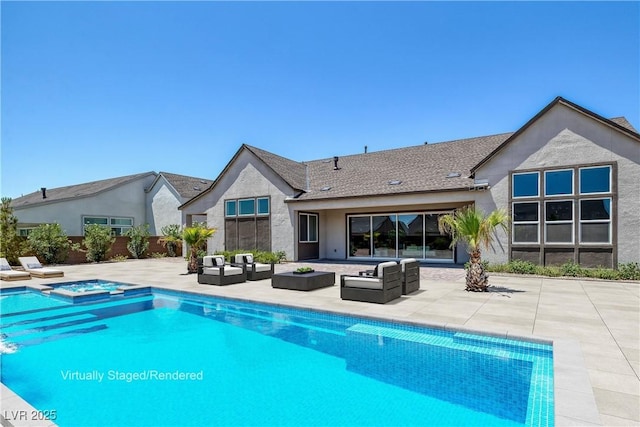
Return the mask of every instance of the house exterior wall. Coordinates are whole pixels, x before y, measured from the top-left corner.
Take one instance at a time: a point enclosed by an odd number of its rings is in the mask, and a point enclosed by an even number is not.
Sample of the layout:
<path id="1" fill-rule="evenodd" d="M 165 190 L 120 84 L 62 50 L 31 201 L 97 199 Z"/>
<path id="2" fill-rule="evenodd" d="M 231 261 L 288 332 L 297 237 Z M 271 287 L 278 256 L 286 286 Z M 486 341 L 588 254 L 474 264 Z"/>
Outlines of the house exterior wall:
<path id="1" fill-rule="evenodd" d="M 173 224 L 182 225 L 182 215 L 178 208 L 183 202 L 177 193 L 164 177 L 160 177 L 158 181 L 146 195 L 145 199 L 146 203 L 147 221 L 151 235 L 162 235 L 161 231 L 162 227 Z"/>
<path id="2" fill-rule="evenodd" d="M 242 150 L 227 171 L 220 176 L 213 189 L 184 208 L 182 212 L 183 223 L 187 223 L 187 216 L 206 213 L 207 225 L 218 230 L 208 242 L 208 252 L 212 253 L 216 251 L 225 249 L 224 222 L 225 218 L 224 205 L 224 200 L 270 196 L 271 251 L 284 251 L 290 260 L 294 253 L 294 218 L 285 202 L 285 198 L 294 196 L 294 190 L 268 167 L 247 150 Z"/>
<path id="3" fill-rule="evenodd" d="M 476 205 L 488 213 L 497 208 L 504 208 L 510 211 L 509 201 L 510 191 L 510 171 L 531 169 L 556 168 L 602 162 L 617 163 L 617 213 L 613 213 L 617 221 L 617 260 L 622 263 L 631 262 L 640 262 L 640 190 L 638 186 L 640 179 L 640 143 L 616 130 L 563 104 L 556 104 L 476 172 L 476 179 L 488 179 L 491 186 L 490 190 L 476 193 Z M 509 236 L 501 232 L 494 248 L 483 253 L 483 257 L 491 262 L 508 262 Z"/>
<path id="4" fill-rule="evenodd" d="M 83 236 L 82 216 L 108 216 L 133 218 L 135 226 L 143 224 L 147 221 L 145 197 L 145 188 L 153 182 L 155 176 L 149 176 L 148 178 L 137 180 L 89 197 L 52 202 L 47 202 L 38 205 L 14 209 L 14 213 L 20 224 L 30 224 L 59 223 L 68 236 Z"/>

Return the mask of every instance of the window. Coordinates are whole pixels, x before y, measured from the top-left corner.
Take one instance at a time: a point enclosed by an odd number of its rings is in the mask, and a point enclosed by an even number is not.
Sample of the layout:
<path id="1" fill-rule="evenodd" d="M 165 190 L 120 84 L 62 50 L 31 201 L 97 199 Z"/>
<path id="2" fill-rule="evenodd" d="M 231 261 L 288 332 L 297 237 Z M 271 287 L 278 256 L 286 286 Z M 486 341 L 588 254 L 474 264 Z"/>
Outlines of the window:
<path id="1" fill-rule="evenodd" d="M 604 166 L 602 167 L 589 167 L 580 169 L 580 194 L 606 193 L 611 192 L 611 166 Z"/>
<path id="2" fill-rule="evenodd" d="M 299 216 L 299 243 L 314 243 L 318 242 L 318 215 L 314 214 L 300 213 Z"/>
<path id="3" fill-rule="evenodd" d="M 545 242 L 550 243 L 573 243 L 573 201 L 549 201 L 545 203 Z"/>
<path id="4" fill-rule="evenodd" d="M 237 204 L 236 200 L 229 200 L 225 202 L 225 216 L 230 217 L 235 217 L 237 214 Z"/>
<path id="5" fill-rule="evenodd" d="M 605 198 L 603 199 L 589 199 L 580 201 L 580 243 L 611 243 L 611 198 Z"/>
<path id="6" fill-rule="evenodd" d="M 545 177 L 545 195 L 548 196 L 569 195 L 573 195 L 573 170 L 560 170 L 558 171 L 546 171 L 544 175 Z"/>
<path id="7" fill-rule="evenodd" d="M 267 215 L 270 213 L 269 204 L 269 198 L 263 197 L 265 198 L 258 198 L 257 201 L 257 214 L 260 215 Z"/>
<path id="8" fill-rule="evenodd" d="M 513 219 L 512 223 L 513 229 L 513 243 L 539 243 L 539 202 L 529 202 L 527 203 L 513 203 Z"/>
<path id="9" fill-rule="evenodd" d="M 112 235 L 116 236 L 120 236 L 133 227 L 133 218 L 117 217 L 83 217 L 83 222 L 84 226 L 95 224 L 106 226 L 111 228 Z"/>
<path id="10" fill-rule="evenodd" d="M 530 173 L 521 173 L 513 174 L 512 181 L 512 193 L 514 198 L 529 197 L 539 197 L 539 172 L 532 172 Z"/>
<path id="11" fill-rule="evenodd" d="M 31 232 L 32 232 L 33 228 L 19 228 L 17 231 L 18 236 L 24 237 L 28 237 Z"/>
<path id="12" fill-rule="evenodd" d="M 251 215 L 255 215 L 255 199 L 243 199 L 238 201 L 239 209 L 238 215 L 242 216 Z"/>

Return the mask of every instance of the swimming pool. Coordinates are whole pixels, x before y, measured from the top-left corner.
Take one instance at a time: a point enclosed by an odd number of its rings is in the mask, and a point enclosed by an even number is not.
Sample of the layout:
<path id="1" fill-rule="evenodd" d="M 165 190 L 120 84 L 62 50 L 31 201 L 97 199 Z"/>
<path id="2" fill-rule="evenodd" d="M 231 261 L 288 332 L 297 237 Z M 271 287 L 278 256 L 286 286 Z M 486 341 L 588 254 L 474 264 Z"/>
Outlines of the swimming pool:
<path id="1" fill-rule="evenodd" d="M 2 355 L 2 381 L 40 411 L 56 410 L 58 425 L 415 425 L 553 425 L 553 370 L 552 347 L 545 345 L 384 322 L 368 319 L 154 289 L 151 295 L 113 298 L 107 301 L 59 306 L 1 316 L 4 339 L 19 346 L 15 353 Z"/>

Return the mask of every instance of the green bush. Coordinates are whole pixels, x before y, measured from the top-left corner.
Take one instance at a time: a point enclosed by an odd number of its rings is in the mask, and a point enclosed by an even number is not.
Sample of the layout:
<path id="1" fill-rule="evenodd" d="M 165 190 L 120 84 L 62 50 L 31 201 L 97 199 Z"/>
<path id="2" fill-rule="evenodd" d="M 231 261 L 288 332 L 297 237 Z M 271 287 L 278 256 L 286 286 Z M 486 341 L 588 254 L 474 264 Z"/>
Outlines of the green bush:
<path id="1" fill-rule="evenodd" d="M 552 277 L 558 277 L 562 276 L 562 272 L 559 266 L 547 266 L 545 267 L 541 267 L 541 271 L 540 275 Z"/>
<path id="2" fill-rule="evenodd" d="M 110 248 L 115 241 L 115 237 L 112 236 L 110 227 L 97 224 L 90 224 L 85 227 L 85 237 L 81 243 L 86 247 L 86 257 L 89 262 L 100 262 L 105 260 L 108 252 L 112 249 Z"/>
<path id="3" fill-rule="evenodd" d="M 25 238 L 18 235 L 17 227 L 18 221 L 17 217 L 13 213 L 13 209 L 11 206 L 12 199 L 7 197 L 2 197 L 0 208 L 0 257 L 6 258 L 11 265 L 16 265 L 19 263 L 18 258 L 27 252 L 28 246 Z"/>
<path id="4" fill-rule="evenodd" d="M 161 228 L 162 237 L 158 239 L 158 243 L 162 244 L 167 250 L 168 255 L 171 257 L 177 257 L 177 250 L 180 245 L 182 245 L 182 230 L 180 225 L 176 224 L 171 224 Z"/>
<path id="5" fill-rule="evenodd" d="M 123 262 L 129 259 L 128 258 L 128 257 L 124 255 L 118 254 L 120 255 L 116 255 L 110 258 L 110 261 L 115 262 Z"/>
<path id="6" fill-rule="evenodd" d="M 568 261 L 560 266 L 560 269 L 563 276 L 569 276 L 573 277 L 584 276 L 586 275 L 584 271 L 580 266 L 572 261 Z"/>
<path id="7" fill-rule="evenodd" d="M 31 250 L 40 260 L 46 264 L 52 264 L 64 262 L 68 258 L 69 251 L 72 247 L 72 243 L 60 225 L 56 224 L 42 224 L 32 230 L 27 239 L 28 244 Z"/>
<path id="8" fill-rule="evenodd" d="M 528 261 L 518 260 L 511 260 L 507 265 L 507 272 L 519 274 L 536 274 L 540 272 L 537 265 L 533 263 Z"/>
<path id="9" fill-rule="evenodd" d="M 127 244 L 127 248 L 131 254 L 135 259 L 143 258 L 145 253 L 149 246 L 149 236 L 150 236 L 148 223 L 140 226 L 133 227 L 125 231 L 124 235 L 130 239 Z"/>
<path id="10" fill-rule="evenodd" d="M 218 251 L 214 254 L 219 255 L 224 255 L 226 262 L 235 262 L 235 255 L 243 253 L 252 253 L 254 257 L 254 262 L 265 263 L 272 263 L 276 264 L 286 259 L 286 253 L 283 251 L 273 252 L 254 250 L 237 250 L 233 251 Z"/>
<path id="11" fill-rule="evenodd" d="M 618 271 L 621 279 L 628 280 L 640 280 L 640 268 L 639 264 L 634 262 L 635 263 L 618 264 Z"/>
<path id="12" fill-rule="evenodd" d="M 167 254 L 165 253 L 154 252 L 151 254 L 151 258 L 157 259 L 160 258 L 166 258 L 167 256 Z"/>

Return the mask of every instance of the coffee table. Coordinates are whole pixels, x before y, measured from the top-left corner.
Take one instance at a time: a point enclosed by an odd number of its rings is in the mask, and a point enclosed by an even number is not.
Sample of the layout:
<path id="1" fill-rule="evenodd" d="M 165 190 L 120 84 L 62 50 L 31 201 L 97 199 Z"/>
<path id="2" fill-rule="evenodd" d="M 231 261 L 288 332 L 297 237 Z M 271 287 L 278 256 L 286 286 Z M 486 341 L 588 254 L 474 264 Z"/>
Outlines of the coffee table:
<path id="1" fill-rule="evenodd" d="M 274 274 L 271 279 L 273 288 L 307 291 L 325 287 L 333 286 L 335 282 L 335 272 L 330 272 L 316 271 L 309 273 L 298 274 L 291 272 L 287 272 Z"/>

